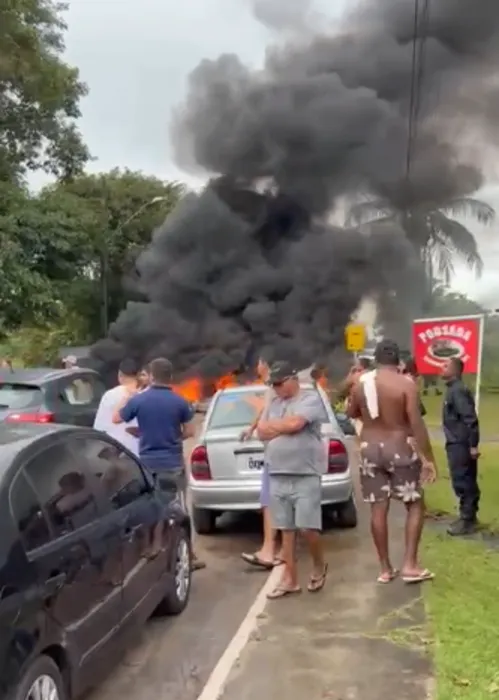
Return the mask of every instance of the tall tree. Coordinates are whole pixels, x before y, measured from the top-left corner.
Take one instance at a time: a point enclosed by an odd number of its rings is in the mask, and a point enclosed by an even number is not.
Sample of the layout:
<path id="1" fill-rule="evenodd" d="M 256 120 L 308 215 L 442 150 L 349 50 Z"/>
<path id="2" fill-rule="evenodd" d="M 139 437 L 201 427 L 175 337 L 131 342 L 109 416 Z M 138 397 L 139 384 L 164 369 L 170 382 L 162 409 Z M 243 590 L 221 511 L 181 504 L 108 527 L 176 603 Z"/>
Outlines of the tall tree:
<path id="1" fill-rule="evenodd" d="M 92 323 L 95 335 L 100 324 L 100 333 L 106 333 L 109 322 L 115 319 L 133 292 L 128 282 L 134 277 L 134 263 L 141 250 L 150 242 L 152 233 L 164 220 L 177 204 L 186 189 L 181 183 L 162 181 L 158 178 L 127 170 L 122 171 L 115 169 L 108 173 L 80 175 L 69 182 L 59 183 L 43 191 L 46 196 L 75 196 L 92 218 L 86 229 L 91 252 L 86 264 L 86 276 L 100 283 L 93 286 L 93 298 L 87 300 L 89 313 L 92 308 L 97 312 Z"/>
<path id="2" fill-rule="evenodd" d="M 461 197 L 439 205 L 430 204 L 405 211 L 396 210 L 391 203 L 385 200 L 375 200 L 357 203 L 351 207 L 348 218 L 349 224 L 361 224 L 371 221 L 380 221 L 387 220 L 399 223 L 420 255 L 425 268 L 428 280 L 427 296 L 431 295 L 431 290 L 436 279 L 440 278 L 445 284 L 449 283 L 454 271 L 455 260 L 461 260 L 479 276 L 483 268 L 483 261 L 480 255 L 475 237 L 471 231 L 453 217 L 472 218 L 483 224 L 491 224 L 495 217 L 495 210 L 485 202 L 469 197 Z"/>
<path id="3" fill-rule="evenodd" d="M 36 324 L 58 319 L 75 293 L 79 280 L 85 278 L 87 265 L 92 251 L 87 232 L 93 220 L 80 199 L 69 195 L 49 196 L 45 193 L 33 196 L 19 188 L 11 188 L 11 196 L 3 201 L 9 204 L 3 212 L 0 208 L 0 268 L 2 272 L 2 283 L 0 287 L 0 331 L 6 331 L 22 324 Z"/>
<path id="4" fill-rule="evenodd" d="M 2 0 L 0 11 L 0 181 L 21 181 L 28 171 L 42 169 L 60 178 L 69 178 L 80 172 L 89 158 L 89 154 L 75 125 L 75 120 L 80 116 L 79 101 L 86 93 L 86 87 L 79 79 L 78 70 L 67 65 L 61 58 L 64 48 L 63 35 L 66 28 L 63 19 L 64 5 L 54 0 Z"/>

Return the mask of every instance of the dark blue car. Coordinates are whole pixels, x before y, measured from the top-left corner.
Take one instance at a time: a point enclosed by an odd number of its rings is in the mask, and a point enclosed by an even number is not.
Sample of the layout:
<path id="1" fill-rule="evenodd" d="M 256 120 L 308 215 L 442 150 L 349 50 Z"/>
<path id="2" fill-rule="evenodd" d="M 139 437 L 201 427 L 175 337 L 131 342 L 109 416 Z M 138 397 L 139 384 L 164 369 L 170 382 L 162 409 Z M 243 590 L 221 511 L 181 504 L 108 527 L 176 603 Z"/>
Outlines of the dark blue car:
<path id="1" fill-rule="evenodd" d="M 153 612 L 180 614 L 188 603 L 191 581 L 191 525 L 174 488 L 169 493 L 158 489 L 154 479 L 130 453 L 112 439 L 92 429 L 58 425 L 0 425 L 0 518 L 2 535 L 0 541 L 0 698 L 11 700 L 68 700 L 84 692 L 106 674 Z"/>

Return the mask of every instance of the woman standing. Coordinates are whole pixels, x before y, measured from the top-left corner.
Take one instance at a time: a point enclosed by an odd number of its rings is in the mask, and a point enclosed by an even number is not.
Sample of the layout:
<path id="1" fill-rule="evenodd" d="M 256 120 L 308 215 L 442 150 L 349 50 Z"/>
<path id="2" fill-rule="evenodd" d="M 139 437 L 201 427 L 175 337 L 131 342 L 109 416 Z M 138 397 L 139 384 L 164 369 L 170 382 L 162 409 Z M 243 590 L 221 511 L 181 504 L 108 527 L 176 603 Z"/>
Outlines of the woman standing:
<path id="1" fill-rule="evenodd" d="M 281 557 L 275 555 L 276 543 L 276 532 L 273 528 L 269 510 L 269 500 L 270 498 L 268 465 L 265 459 L 262 475 L 262 479 L 260 497 L 260 504 L 262 509 L 263 529 L 263 541 L 261 546 L 255 553 L 249 553 L 243 552 L 241 556 L 245 562 L 265 570 L 269 570 L 282 562 Z M 266 393 L 261 406 L 251 426 L 241 434 L 240 440 L 245 441 L 251 439 L 257 427 L 261 415 L 272 395 L 272 389 L 269 388 Z M 261 381 L 267 383 L 268 379 L 269 368 L 266 361 L 260 358 L 257 367 L 257 372 Z"/>

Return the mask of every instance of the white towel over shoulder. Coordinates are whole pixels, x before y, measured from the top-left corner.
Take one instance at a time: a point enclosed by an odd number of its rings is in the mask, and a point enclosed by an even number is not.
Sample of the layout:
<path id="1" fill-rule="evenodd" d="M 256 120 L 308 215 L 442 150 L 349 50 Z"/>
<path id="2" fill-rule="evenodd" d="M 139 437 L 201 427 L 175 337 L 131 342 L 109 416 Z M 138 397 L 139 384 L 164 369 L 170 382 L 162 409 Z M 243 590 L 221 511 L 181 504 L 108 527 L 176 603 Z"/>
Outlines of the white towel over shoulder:
<path id="1" fill-rule="evenodd" d="M 361 375 L 360 382 L 362 384 L 367 407 L 369 414 L 372 419 L 375 419 L 379 417 L 379 409 L 376 385 L 376 370 L 372 370 Z"/>

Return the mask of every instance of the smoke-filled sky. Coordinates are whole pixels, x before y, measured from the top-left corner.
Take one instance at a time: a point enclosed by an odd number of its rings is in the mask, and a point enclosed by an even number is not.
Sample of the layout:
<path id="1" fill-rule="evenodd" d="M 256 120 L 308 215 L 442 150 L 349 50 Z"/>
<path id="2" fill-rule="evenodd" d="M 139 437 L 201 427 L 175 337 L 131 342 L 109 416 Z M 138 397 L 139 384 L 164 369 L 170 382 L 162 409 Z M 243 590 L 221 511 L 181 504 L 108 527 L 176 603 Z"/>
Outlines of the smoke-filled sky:
<path id="1" fill-rule="evenodd" d="M 277 355 L 305 365 L 343 344 L 343 329 L 364 297 L 380 296 L 385 317 L 402 339 L 402 321 L 422 310 L 423 273 L 416 249 L 422 244 L 415 214 L 406 224 L 414 247 L 399 228 L 380 222 L 368 236 L 364 232 L 334 228 L 329 221 L 344 198 L 380 197 L 400 210 L 434 208 L 452 199 L 474 193 L 485 184 L 485 159 L 497 148 L 499 105 L 499 6 L 496 0 L 482 0 L 478 15 L 467 0 L 444 0 L 432 6 L 430 23 L 422 29 L 426 34 L 424 80 L 420 108 L 421 120 L 411 162 L 410 180 L 405 173 L 411 93 L 414 9 L 412 0 L 364 0 L 347 8 L 332 30 L 314 1 L 245 0 L 256 19 L 273 33 L 263 65 L 255 66 L 234 52 L 204 57 L 189 74 L 184 97 L 175 111 L 171 134 L 176 162 L 195 173 L 211 173 L 216 178 L 205 192 L 186 197 L 178 209 L 154 235 L 151 246 L 138 260 L 141 290 L 148 301 L 130 304 L 111 328 L 111 342 L 101 347 L 101 357 L 110 360 L 120 354 L 168 354 L 179 369 L 214 376 L 239 366 L 255 348 L 272 348 Z"/>
<path id="2" fill-rule="evenodd" d="M 173 162 L 168 129 L 171 110 L 184 98 L 187 75 L 204 57 L 213 58 L 224 52 L 236 52 L 245 63 L 255 66 L 261 64 L 266 47 L 272 40 L 271 32 L 252 17 L 251 5 L 258 6 L 258 0 L 191 0 L 187 3 L 166 3 L 162 0 L 149 0 L 143 4 L 128 0 L 70 0 L 67 17 L 69 28 L 67 39 L 68 60 L 78 66 L 90 87 L 90 94 L 84 101 L 81 128 L 97 160 L 91 167 L 95 169 L 108 169 L 115 166 L 138 168 L 165 178 L 180 177 L 196 186 L 203 181 L 203 173 L 185 175 Z M 499 264 L 499 237 L 494 230 L 485 232 L 480 237 L 486 260 L 485 274 L 477 285 L 474 276 L 459 268 L 455 283 L 457 288 L 485 299 L 490 305 L 499 306 L 499 291 L 495 271 Z M 345 7 L 355 4 L 342 0 L 316 1 L 317 14 L 338 17 Z M 281 27 L 283 17 L 261 0 L 259 13 L 270 25 L 277 20 Z M 292 27 L 296 11 L 306 6 L 305 0 L 288 0 L 287 25 Z M 489 188 L 486 194 L 488 201 L 499 204 L 499 197 L 496 188 Z"/>

